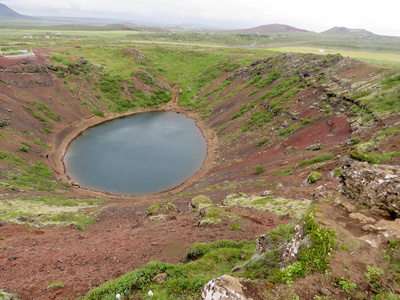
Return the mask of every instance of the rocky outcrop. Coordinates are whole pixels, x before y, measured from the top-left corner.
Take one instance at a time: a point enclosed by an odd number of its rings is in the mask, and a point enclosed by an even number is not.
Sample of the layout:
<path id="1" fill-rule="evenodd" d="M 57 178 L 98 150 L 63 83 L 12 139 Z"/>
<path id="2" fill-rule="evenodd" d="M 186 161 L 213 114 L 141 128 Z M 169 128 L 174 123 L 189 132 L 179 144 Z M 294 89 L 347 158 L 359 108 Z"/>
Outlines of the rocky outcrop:
<path id="1" fill-rule="evenodd" d="M 388 213 L 394 218 L 400 217 L 400 166 L 378 165 L 374 165 L 364 162 L 359 162 L 348 159 L 342 169 L 340 179 L 342 184 L 341 191 L 344 195 L 355 200 L 360 203 L 370 207 L 372 212 Z"/>
<path id="2" fill-rule="evenodd" d="M 282 256 L 281 265 L 281 269 L 285 269 L 296 261 L 298 260 L 298 256 L 302 245 L 302 242 L 304 238 L 304 229 L 305 223 L 298 225 L 296 225 L 295 229 L 295 233 L 291 241 L 288 243 L 286 248 Z"/>
<path id="3" fill-rule="evenodd" d="M 241 279 L 228 275 L 224 275 L 218 278 L 210 280 L 203 288 L 201 296 L 201 300 L 243 300 L 248 299 L 244 294 L 244 287 L 241 283 Z"/>

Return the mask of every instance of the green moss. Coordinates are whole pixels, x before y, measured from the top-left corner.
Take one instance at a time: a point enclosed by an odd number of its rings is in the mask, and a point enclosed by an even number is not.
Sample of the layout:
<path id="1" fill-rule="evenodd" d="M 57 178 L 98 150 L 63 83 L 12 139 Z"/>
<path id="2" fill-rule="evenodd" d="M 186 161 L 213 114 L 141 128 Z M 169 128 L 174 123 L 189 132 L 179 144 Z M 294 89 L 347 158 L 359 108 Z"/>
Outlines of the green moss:
<path id="1" fill-rule="evenodd" d="M 309 176 L 308 177 L 309 181 L 312 183 L 314 183 L 322 179 L 323 177 L 324 176 L 320 173 L 316 172 L 311 172 Z"/>
<path id="2" fill-rule="evenodd" d="M 173 211 L 178 212 L 178 210 L 176 206 L 173 203 L 169 202 L 165 202 L 163 203 L 159 203 L 152 205 L 147 209 L 146 214 L 148 215 L 152 215 L 162 211 Z"/>
<path id="3" fill-rule="evenodd" d="M 247 207 L 252 208 L 258 210 L 266 210 L 271 212 L 279 216 L 289 216 L 296 220 L 300 220 L 309 210 L 311 206 L 312 202 L 311 200 L 294 200 L 282 198 L 275 198 L 271 196 L 265 197 L 252 196 L 250 197 L 242 193 L 240 194 L 232 194 L 226 197 L 222 202 L 223 205 L 228 207 L 237 206 Z"/>
<path id="4" fill-rule="evenodd" d="M 224 211 L 223 209 L 219 207 L 210 206 L 205 208 L 205 214 L 204 218 L 213 218 L 219 216 L 225 216 L 233 220 L 240 221 L 241 219 L 240 217 L 232 213 Z"/>
<path id="5" fill-rule="evenodd" d="M 203 195 L 199 195 L 191 200 L 190 203 L 193 208 L 201 210 L 202 209 L 209 206 L 213 205 L 213 203 L 211 199 L 207 196 Z"/>

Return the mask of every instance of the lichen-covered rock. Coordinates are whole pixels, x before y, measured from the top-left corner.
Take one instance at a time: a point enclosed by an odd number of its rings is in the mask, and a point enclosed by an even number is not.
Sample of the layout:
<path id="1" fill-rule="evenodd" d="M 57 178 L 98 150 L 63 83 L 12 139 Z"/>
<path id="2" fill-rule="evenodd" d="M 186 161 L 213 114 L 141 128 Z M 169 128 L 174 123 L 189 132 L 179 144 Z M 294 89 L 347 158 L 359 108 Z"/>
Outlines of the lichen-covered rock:
<path id="1" fill-rule="evenodd" d="M 222 202 L 223 205 L 229 207 L 236 206 L 247 207 L 252 208 L 258 210 L 266 210 L 271 212 L 279 216 L 283 216 L 288 215 L 295 219 L 301 219 L 304 214 L 309 211 L 312 201 L 307 199 L 301 200 L 294 200 L 282 198 L 276 198 L 272 196 L 261 197 L 257 196 L 248 196 L 242 192 L 237 194 L 232 194 L 226 197 Z"/>
<path id="2" fill-rule="evenodd" d="M 16 300 L 20 298 L 18 296 L 14 294 L 10 294 L 5 291 L 4 290 L 0 289 L 0 300 Z"/>
<path id="3" fill-rule="evenodd" d="M 192 209 L 198 209 L 200 210 L 206 207 L 213 205 L 213 203 L 211 199 L 207 196 L 203 195 L 199 195 L 191 200 L 189 204 L 189 208 Z"/>
<path id="4" fill-rule="evenodd" d="M 296 225 L 295 229 L 295 233 L 292 239 L 287 245 L 285 250 L 282 256 L 281 265 L 281 269 L 285 269 L 298 259 L 298 255 L 300 251 L 301 246 L 301 242 L 304 238 L 304 229 L 305 223 L 303 223 L 299 225 Z"/>
<path id="5" fill-rule="evenodd" d="M 162 203 L 157 203 L 149 207 L 146 212 L 146 215 L 151 215 L 164 211 L 170 211 L 179 212 L 179 210 L 173 203 L 169 202 L 166 202 Z"/>
<path id="6" fill-rule="evenodd" d="M 198 221 L 198 225 L 199 227 L 214 226 L 223 225 L 223 223 L 222 219 L 217 218 L 213 217 L 206 217 L 208 218 L 204 218 Z"/>
<path id="7" fill-rule="evenodd" d="M 394 218 L 400 217 L 400 166 L 378 165 L 374 165 L 364 162 L 359 162 L 351 160 L 347 160 L 345 164 L 342 168 L 340 179 L 342 184 L 341 187 L 341 192 L 346 196 L 355 200 L 359 203 L 363 204 L 371 208 L 372 211 L 386 211 Z"/>
<path id="8" fill-rule="evenodd" d="M 308 177 L 304 180 L 300 186 L 301 187 L 306 187 L 322 179 L 323 177 L 324 176 L 320 173 L 314 171 L 310 173 Z"/>
<path id="9" fill-rule="evenodd" d="M 244 288 L 242 284 L 240 283 L 240 279 L 229 275 L 224 275 L 218 278 L 210 280 L 203 288 L 201 296 L 201 300 L 244 300 L 248 299 L 244 294 L 243 290 Z"/>

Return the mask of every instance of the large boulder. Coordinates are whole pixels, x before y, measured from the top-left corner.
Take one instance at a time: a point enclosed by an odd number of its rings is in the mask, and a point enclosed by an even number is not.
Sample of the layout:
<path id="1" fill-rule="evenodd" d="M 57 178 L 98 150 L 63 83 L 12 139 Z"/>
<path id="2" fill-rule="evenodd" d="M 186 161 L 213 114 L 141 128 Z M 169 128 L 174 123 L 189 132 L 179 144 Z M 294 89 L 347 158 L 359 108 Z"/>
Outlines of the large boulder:
<path id="1" fill-rule="evenodd" d="M 201 296 L 201 300 L 244 300 L 248 299 L 244 294 L 244 287 L 241 283 L 239 278 L 228 275 L 224 275 L 218 278 L 210 280 L 203 288 Z"/>
<path id="2" fill-rule="evenodd" d="M 370 207 L 373 212 L 387 212 L 394 218 L 400 217 L 400 166 L 380 165 L 374 165 L 364 162 L 359 162 L 352 160 L 347 160 L 344 166 L 342 167 L 340 179 L 342 184 L 341 191 L 344 195 L 355 200 L 360 203 Z"/>

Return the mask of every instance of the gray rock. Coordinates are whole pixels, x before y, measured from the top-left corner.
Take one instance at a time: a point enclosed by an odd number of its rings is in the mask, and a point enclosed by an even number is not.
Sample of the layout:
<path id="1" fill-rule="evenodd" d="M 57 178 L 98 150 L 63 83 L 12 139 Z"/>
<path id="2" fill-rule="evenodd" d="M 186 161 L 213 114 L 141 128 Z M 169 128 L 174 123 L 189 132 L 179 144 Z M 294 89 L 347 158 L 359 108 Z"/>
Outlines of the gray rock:
<path id="1" fill-rule="evenodd" d="M 349 217 L 352 219 L 358 220 L 363 224 L 371 223 L 375 223 L 377 221 L 374 218 L 370 217 L 368 217 L 360 213 L 350 213 Z"/>
<path id="2" fill-rule="evenodd" d="M 158 283 L 161 284 L 165 282 L 168 278 L 168 275 L 165 273 L 161 273 L 157 275 L 156 275 L 153 280 Z"/>
<path id="3" fill-rule="evenodd" d="M 229 275 L 224 275 L 218 278 L 210 280 L 203 288 L 201 296 L 201 300 L 244 300 L 248 299 L 244 294 L 243 289 L 244 291 L 244 286 L 241 284 L 240 279 Z"/>
<path id="4" fill-rule="evenodd" d="M 300 251 L 301 246 L 301 242 L 304 238 L 304 229 L 305 223 L 302 223 L 304 224 L 296 225 L 295 229 L 295 233 L 291 241 L 288 243 L 286 248 L 282 256 L 281 265 L 281 269 L 285 269 L 286 268 L 298 259 L 298 255 Z"/>
<path id="5" fill-rule="evenodd" d="M 348 197 L 356 200 L 357 202 L 367 206 L 373 210 L 382 210 L 386 211 L 394 218 L 400 217 L 400 166 L 378 165 L 374 165 L 364 162 L 359 162 L 348 159 L 342 169 L 340 179 L 342 184 L 340 189 L 343 194 Z"/>

